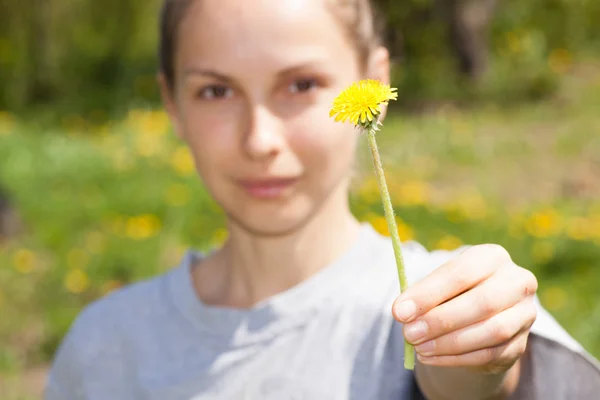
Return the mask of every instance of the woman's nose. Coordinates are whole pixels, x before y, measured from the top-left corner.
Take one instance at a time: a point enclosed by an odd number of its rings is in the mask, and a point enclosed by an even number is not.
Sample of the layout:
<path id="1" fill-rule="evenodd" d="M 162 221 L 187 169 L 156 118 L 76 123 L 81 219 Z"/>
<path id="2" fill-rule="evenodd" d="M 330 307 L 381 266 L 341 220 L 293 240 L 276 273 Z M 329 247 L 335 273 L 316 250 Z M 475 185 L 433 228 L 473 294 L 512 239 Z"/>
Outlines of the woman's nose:
<path id="1" fill-rule="evenodd" d="M 244 138 L 243 145 L 245 153 L 251 158 L 257 160 L 261 160 L 271 158 L 280 152 L 285 145 L 285 135 L 280 118 L 272 113 L 268 108 L 262 106 L 260 107 L 255 107 L 252 111 L 246 134 Z"/>

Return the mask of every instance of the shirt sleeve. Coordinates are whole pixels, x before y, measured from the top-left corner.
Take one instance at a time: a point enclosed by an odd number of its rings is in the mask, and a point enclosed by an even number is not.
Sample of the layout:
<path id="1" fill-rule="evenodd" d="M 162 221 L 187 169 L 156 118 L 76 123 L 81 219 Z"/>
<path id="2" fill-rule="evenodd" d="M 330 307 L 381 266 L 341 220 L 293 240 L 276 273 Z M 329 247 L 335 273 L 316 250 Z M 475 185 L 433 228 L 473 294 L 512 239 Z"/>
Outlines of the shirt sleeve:
<path id="1" fill-rule="evenodd" d="M 81 364 L 78 359 L 78 353 L 76 349 L 75 339 L 72 330 L 65 338 L 61 344 L 56 354 L 49 373 L 44 395 L 44 400 L 79 400 L 84 398 L 83 392 L 82 371 Z"/>
<path id="2" fill-rule="evenodd" d="M 558 342 L 531 332 L 528 342 L 527 350 L 521 361 L 521 372 L 519 384 L 516 392 L 509 400 L 521 400 L 538 399 L 551 400 L 574 399 L 597 399 L 600 392 L 600 368 L 595 360 L 583 352 L 574 351 Z"/>

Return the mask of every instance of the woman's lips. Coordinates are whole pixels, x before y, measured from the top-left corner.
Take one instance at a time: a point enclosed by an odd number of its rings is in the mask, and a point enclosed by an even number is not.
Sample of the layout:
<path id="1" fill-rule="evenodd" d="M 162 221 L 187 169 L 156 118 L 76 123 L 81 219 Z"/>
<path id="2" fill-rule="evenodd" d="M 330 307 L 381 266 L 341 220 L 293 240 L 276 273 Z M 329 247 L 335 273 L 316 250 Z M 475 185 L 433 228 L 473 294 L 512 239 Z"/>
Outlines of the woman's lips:
<path id="1" fill-rule="evenodd" d="M 271 179 L 244 180 L 240 182 L 245 191 L 251 196 L 260 199 L 272 199 L 281 196 L 284 192 L 295 184 L 298 178 L 274 178 Z"/>

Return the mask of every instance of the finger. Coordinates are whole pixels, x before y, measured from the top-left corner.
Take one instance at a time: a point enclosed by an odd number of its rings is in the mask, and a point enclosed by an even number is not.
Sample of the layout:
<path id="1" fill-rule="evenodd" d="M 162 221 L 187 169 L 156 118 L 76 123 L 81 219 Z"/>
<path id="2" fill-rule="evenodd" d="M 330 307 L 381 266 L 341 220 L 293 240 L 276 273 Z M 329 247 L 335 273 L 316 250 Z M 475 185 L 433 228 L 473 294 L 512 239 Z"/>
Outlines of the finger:
<path id="1" fill-rule="evenodd" d="M 435 356 L 428 357 L 417 354 L 417 358 L 422 364 L 435 366 L 458 367 L 486 367 L 488 371 L 506 370 L 512 366 L 516 360 L 520 358 L 525 351 L 527 344 L 528 332 L 523 332 L 509 342 L 498 346 L 481 349 L 464 354 L 457 355 Z"/>
<path id="2" fill-rule="evenodd" d="M 536 318 L 536 308 L 532 298 L 528 298 L 488 319 L 423 343 L 415 347 L 416 352 L 424 356 L 444 356 L 465 354 L 482 349 L 495 347 L 511 341 L 525 331 L 529 330 Z"/>
<path id="3" fill-rule="evenodd" d="M 478 245 L 470 248 L 459 256 L 437 268 L 429 275 L 403 292 L 394 303 L 393 310 L 394 317 L 400 322 L 410 322 L 435 307 L 475 286 L 489 277 L 501 266 L 511 262 L 509 254 L 500 246 L 494 245 Z"/>
<path id="4" fill-rule="evenodd" d="M 413 344 L 419 344 L 487 319 L 513 306 L 522 300 L 533 296 L 537 287 L 537 282 L 531 272 L 513 265 L 501 269 L 492 277 L 470 290 L 447 302 L 436 307 L 416 320 L 405 325 L 404 332 L 407 341 Z"/>

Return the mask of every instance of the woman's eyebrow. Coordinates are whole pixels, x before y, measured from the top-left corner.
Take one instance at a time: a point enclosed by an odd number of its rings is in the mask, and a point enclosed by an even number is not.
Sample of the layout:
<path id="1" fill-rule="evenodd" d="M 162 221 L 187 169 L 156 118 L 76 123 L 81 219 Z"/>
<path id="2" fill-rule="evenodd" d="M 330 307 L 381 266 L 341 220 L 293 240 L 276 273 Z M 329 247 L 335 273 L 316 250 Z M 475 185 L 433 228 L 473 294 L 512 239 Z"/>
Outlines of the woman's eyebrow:
<path id="1" fill-rule="evenodd" d="M 282 70 L 277 73 L 277 76 L 282 77 L 290 75 L 296 73 L 302 72 L 306 70 L 313 69 L 318 69 L 322 64 L 318 62 L 307 62 L 300 64 L 296 65 L 286 68 Z"/>
<path id="2" fill-rule="evenodd" d="M 187 77 L 191 75 L 200 75 L 206 77 L 214 78 L 221 81 L 226 82 L 230 82 L 232 79 L 229 77 L 213 70 L 195 67 L 190 67 L 184 70 L 184 77 Z"/>
<path id="3" fill-rule="evenodd" d="M 212 78 L 219 80 L 226 83 L 234 82 L 234 79 L 228 76 L 211 69 L 192 66 L 185 69 L 183 73 L 184 78 L 195 75 Z M 307 62 L 290 66 L 277 72 L 277 77 L 280 78 L 284 77 L 310 69 L 317 69 L 321 67 L 322 63 L 310 61 L 312 62 Z"/>

